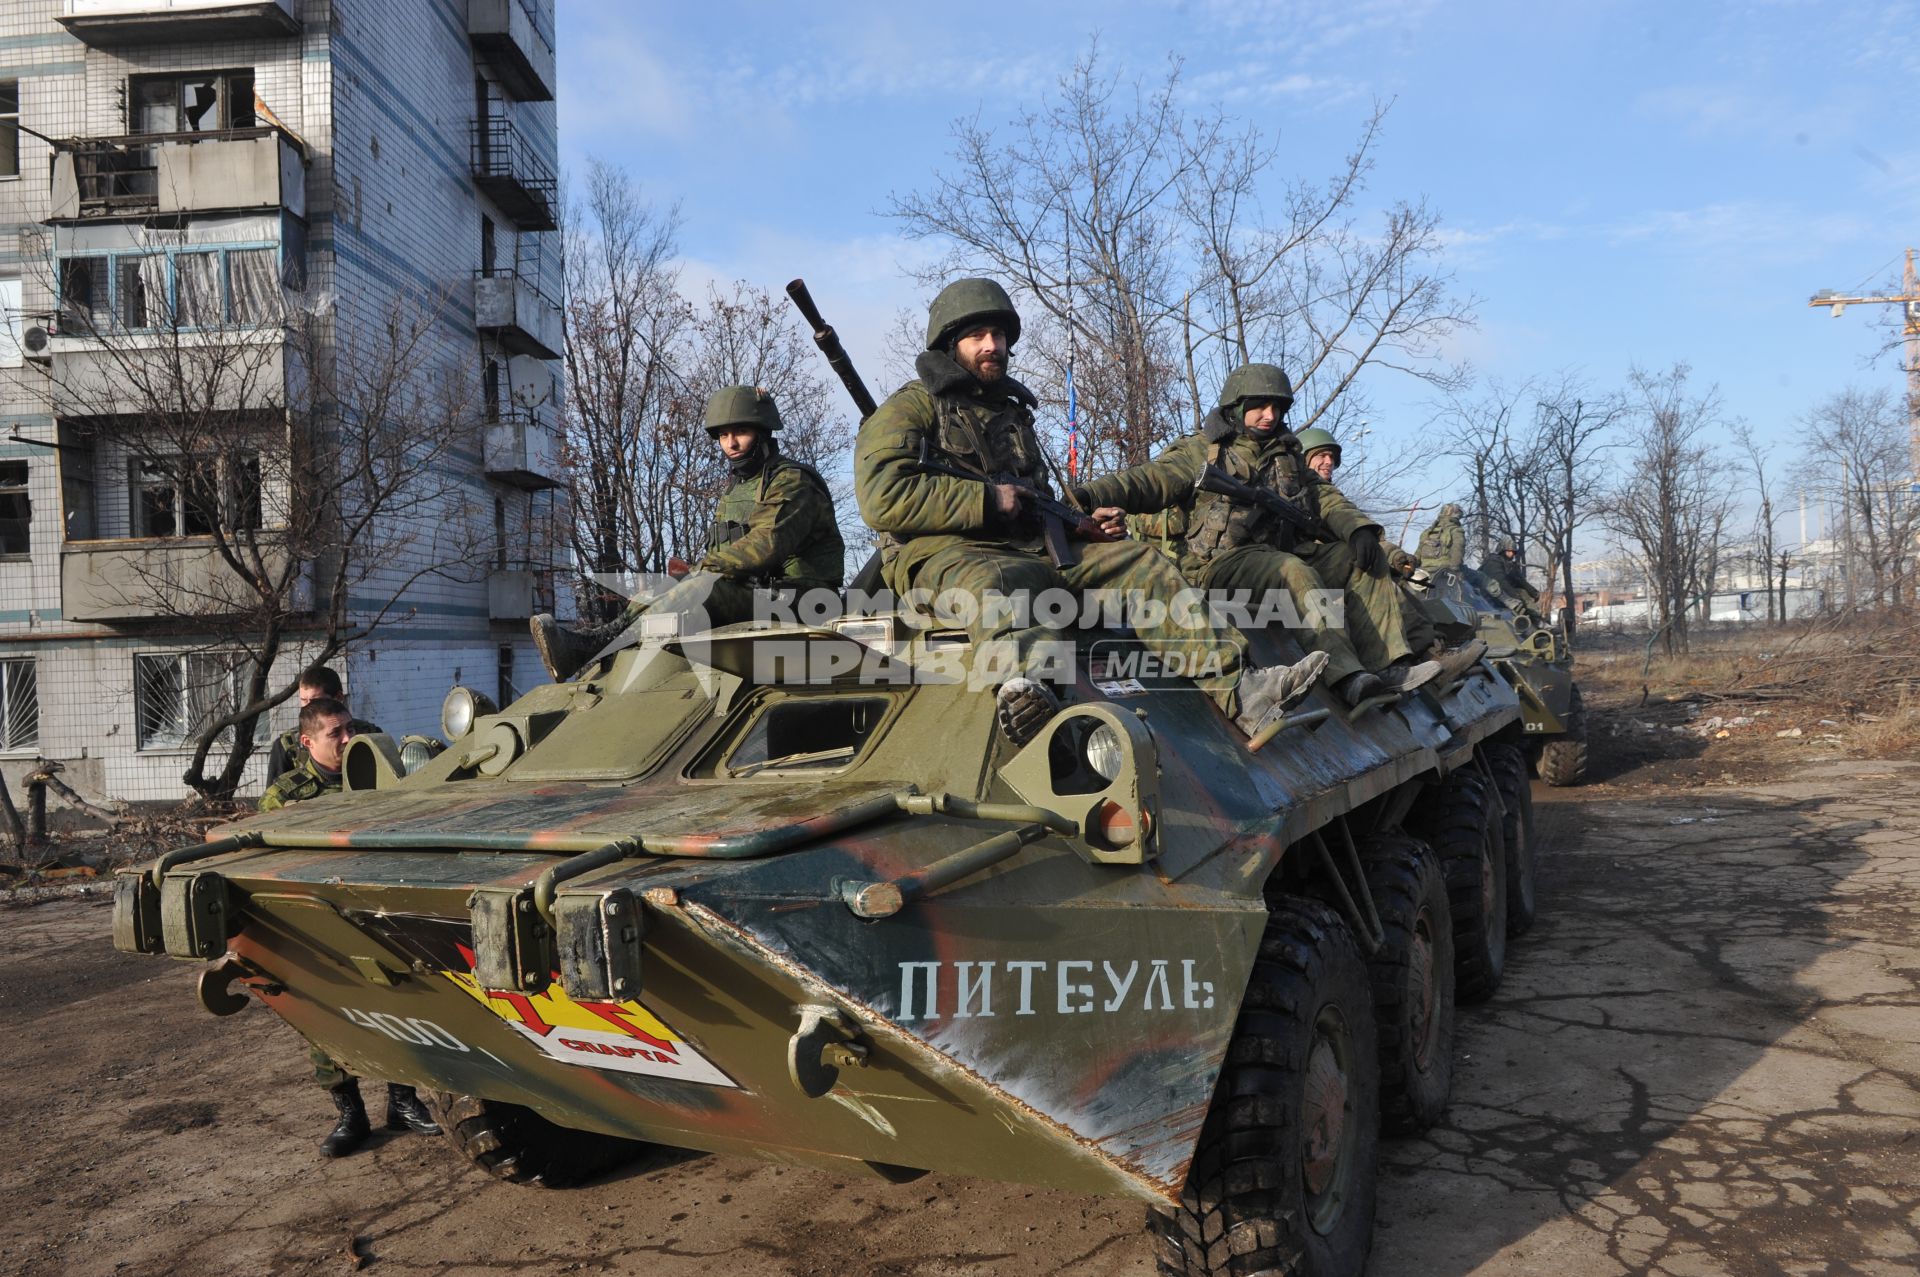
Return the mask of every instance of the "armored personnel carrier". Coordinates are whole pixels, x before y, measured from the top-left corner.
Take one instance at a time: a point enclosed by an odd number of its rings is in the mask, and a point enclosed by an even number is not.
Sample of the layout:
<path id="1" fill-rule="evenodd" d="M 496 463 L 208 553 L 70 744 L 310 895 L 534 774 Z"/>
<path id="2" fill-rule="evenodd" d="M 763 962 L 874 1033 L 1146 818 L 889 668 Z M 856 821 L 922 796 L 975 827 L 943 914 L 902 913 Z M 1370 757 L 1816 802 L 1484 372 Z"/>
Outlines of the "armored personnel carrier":
<path id="1" fill-rule="evenodd" d="M 355 737 L 346 756 L 347 791 L 241 821 L 117 879 L 113 931 L 120 948 L 206 963 L 198 996 L 217 1015 L 260 1002 L 355 1072 L 419 1086 L 456 1147 L 499 1178 L 554 1186 L 581 1179 L 649 1144 L 743 1154 L 900 1180 L 933 1170 L 1130 1197 L 1146 1203 L 1164 1272 L 1182 1273 L 1361 1272 L 1371 1241 L 1379 1131 L 1421 1129 L 1448 1103 L 1453 999 L 1490 996 L 1505 964 L 1509 867 L 1531 854 L 1520 701 L 1485 665 L 1454 686 L 1348 710 L 1323 689 L 1250 741 L 1189 683 L 1144 671 L 1123 634 L 1082 633 L 1064 709 L 1019 749 L 996 730 L 993 693 L 952 676 L 968 638 L 884 614 L 819 625 L 740 626 L 624 647 L 502 709 L 461 688 L 449 695 L 438 756 L 376 736 Z M 1254 636 L 1263 663 L 1295 656 L 1284 638 Z"/>
<path id="2" fill-rule="evenodd" d="M 1489 646 L 1488 657 L 1519 693 L 1530 765 L 1542 781 L 1557 788 L 1579 784 L 1587 767 L 1586 723 L 1579 689 L 1572 676 L 1573 657 L 1563 631 L 1507 606 L 1476 572 L 1443 570 L 1432 573 L 1426 601 L 1437 620 L 1451 620 L 1472 628 Z"/>

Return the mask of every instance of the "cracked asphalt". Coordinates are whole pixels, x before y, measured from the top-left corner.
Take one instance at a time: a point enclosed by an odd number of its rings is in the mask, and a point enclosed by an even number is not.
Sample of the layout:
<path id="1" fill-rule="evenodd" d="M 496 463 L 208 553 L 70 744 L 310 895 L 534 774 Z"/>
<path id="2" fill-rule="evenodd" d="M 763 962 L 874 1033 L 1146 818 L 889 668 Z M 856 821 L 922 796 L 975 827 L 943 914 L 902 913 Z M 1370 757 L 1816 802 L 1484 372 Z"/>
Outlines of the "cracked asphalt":
<path id="1" fill-rule="evenodd" d="M 1372 1277 L 1497 1275 L 1913 1274 L 1920 1262 L 1920 763 L 1832 761 L 1765 788 L 1692 788 L 1628 794 L 1539 790 L 1542 918 L 1514 951 L 1505 985 L 1490 1003 L 1460 1013 L 1453 1108 L 1427 1137 L 1386 1144 Z M 665 1156 L 579 1190 L 551 1192 L 497 1185 L 429 1137 L 384 1135 L 355 1157 L 328 1163 L 316 1151 L 332 1117 L 295 1034 L 258 1009 L 217 1021 L 194 1004 L 191 967 L 113 953 L 104 895 L 0 912 L 0 1098 L 11 1154 L 0 1166 L 0 1274 L 634 1274 L 767 1275 L 1148 1274 L 1153 1267 L 1138 1205 L 938 1176 L 894 1186 L 723 1157 Z"/>

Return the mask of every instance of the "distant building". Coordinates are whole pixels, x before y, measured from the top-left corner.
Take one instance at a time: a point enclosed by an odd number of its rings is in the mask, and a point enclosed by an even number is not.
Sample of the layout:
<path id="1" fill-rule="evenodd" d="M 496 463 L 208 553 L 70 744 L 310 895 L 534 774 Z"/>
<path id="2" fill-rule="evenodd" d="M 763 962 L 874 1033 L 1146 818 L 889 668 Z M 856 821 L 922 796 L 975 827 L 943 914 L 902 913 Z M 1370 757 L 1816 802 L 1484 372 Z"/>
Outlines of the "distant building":
<path id="1" fill-rule="evenodd" d="M 0 508 L 0 760 L 59 758 L 80 791 L 127 799 L 180 797 L 184 742 L 225 693 L 206 691 L 218 624 L 190 631 L 98 584 L 137 563 L 193 580 L 218 569 L 191 509 L 61 411 L 60 387 L 103 372 L 111 343 L 141 343 L 157 299 L 240 326 L 275 289 L 305 298 L 334 325 L 369 327 L 404 293 L 451 298 L 436 332 L 448 365 L 469 370 L 484 441 L 463 480 L 477 508 L 491 507 L 494 547 L 464 580 L 426 579 L 406 587 L 400 621 L 352 648 L 340 664 L 355 711 L 396 732 L 434 730 L 440 700 L 454 677 L 503 699 L 544 678 L 525 631 L 528 614 L 551 605 L 564 521 L 557 506 L 561 270 L 556 238 L 554 0 L 8 0 L 0 14 Z M 282 340 L 263 322 L 257 341 Z"/>

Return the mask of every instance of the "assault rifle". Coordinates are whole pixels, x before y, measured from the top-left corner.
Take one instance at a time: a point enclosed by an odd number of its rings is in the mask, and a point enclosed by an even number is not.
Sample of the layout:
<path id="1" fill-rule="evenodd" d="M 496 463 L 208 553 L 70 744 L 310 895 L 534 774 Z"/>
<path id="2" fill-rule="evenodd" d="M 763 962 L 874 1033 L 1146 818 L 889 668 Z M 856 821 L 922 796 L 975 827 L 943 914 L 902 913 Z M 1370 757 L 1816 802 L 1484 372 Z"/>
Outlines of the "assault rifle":
<path id="1" fill-rule="evenodd" d="M 1022 504 L 1038 517 L 1047 554 L 1053 566 L 1062 569 L 1075 567 L 1079 560 L 1072 546 L 1073 540 L 1108 543 L 1118 539 L 1107 532 L 1085 512 L 1024 483 L 1011 482 L 1019 491 Z M 912 468 L 917 472 L 980 482 L 988 486 L 987 499 L 990 510 L 996 497 L 992 489 L 1001 481 L 938 460 L 933 456 L 931 439 L 922 435 L 919 459 Z"/>
<path id="2" fill-rule="evenodd" d="M 1297 532 L 1311 539 L 1328 539 L 1330 533 L 1323 521 L 1306 509 L 1268 487 L 1251 485 L 1238 480 L 1214 463 L 1208 463 L 1196 483 L 1196 490 L 1218 494 L 1238 503 L 1256 505 L 1279 518 Z"/>

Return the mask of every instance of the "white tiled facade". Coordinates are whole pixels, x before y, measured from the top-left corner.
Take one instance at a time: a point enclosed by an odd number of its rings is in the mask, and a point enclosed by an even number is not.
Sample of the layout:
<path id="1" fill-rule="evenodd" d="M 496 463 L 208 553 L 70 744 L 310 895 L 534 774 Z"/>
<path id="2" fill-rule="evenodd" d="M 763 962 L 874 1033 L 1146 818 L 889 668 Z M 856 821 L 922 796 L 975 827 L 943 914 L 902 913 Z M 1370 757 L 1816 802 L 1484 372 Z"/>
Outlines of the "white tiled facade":
<path id="1" fill-rule="evenodd" d="M 549 430 L 559 409 L 557 362 L 507 352 L 475 328 L 472 281 L 482 261 L 482 217 L 493 221 L 495 261 L 556 302 L 561 292 L 558 232 L 515 229 L 532 218 L 490 200 L 474 181 L 476 78 L 487 82 L 488 112 L 511 122 L 519 144 L 547 177 L 558 170 L 554 103 L 519 99 L 501 85 L 499 52 L 471 39 L 469 3 L 500 12 L 485 0 L 295 0 L 187 6 L 117 0 L 0 0 L 0 97 L 13 84 L 22 128 L 60 140 L 133 134 L 128 77 L 166 70 L 252 72 L 255 96 L 306 146 L 304 218 L 283 212 L 287 252 L 304 236 L 305 293 L 333 298 L 337 326 L 377 324 L 398 295 L 445 295 L 455 299 L 438 326 L 440 366 L 470 378 L 477 411 L 486 360 L 497 360 L 501 401 L 534 405 Z M 39 717 L 34 740 L 0 703 L 0 765 L 14 778 L 36 757 L 61 760 L 67 781 L 86 796 L 147 801 L 181 798 L 185 750 L 138 748 L 133 689 L 136 656 L 205 647 L 205 635 L 166 634 L 156 620 L 85 624 L 63 619 L 62 556 L 68 534 L 60 449 L 23 440 L 54 441 L 59 429 L 46 361 L 25 356 L 0 336 L 0 488 L 24 465 L 31 511 L 25 554 L 0 554 L 0 661 L 30 661 Z M 552 588 L 564 524 L 561 490 L 489 475 L 476 455 L 461 486 L 490 528 L 503 515 L 506 536 L 465 581 L 432 580 L 407 588 L 404 615 L 337 659 L 355 712 L 394 733 L 436 732 L 440 700 L 456 680 L 494 696 L 545 680 L 522 619 L 491 619 L 487 572 L 501 561 Z M 52 147 L 24 132 L 19 138 L 17 178 L 0 177 L 0 295 L 14 337 L 56 308 L 52 282 L 52 209 Z M 92 538 L 128 536 L 127 495 L 111 458 L 93 465 Z M 291 17 L 297 32 L 234 35 L 201 19 L 223 8 L 250 15 L 276 8 Z M 61 24 L 63 15 L 171 23 L 131 43 Z M 545 44 L 550 91 L 554 0 L 503 0 Z M 267 733 L 263 730 L 244 792 L 259 792 Z M 294 710 L 284 705 L 269 724 L 274 732 L 292 723 Z M 0 694 L 24 695 L 17 670 Z M 383 602 L 369 584 L 361 610 Z"/>

